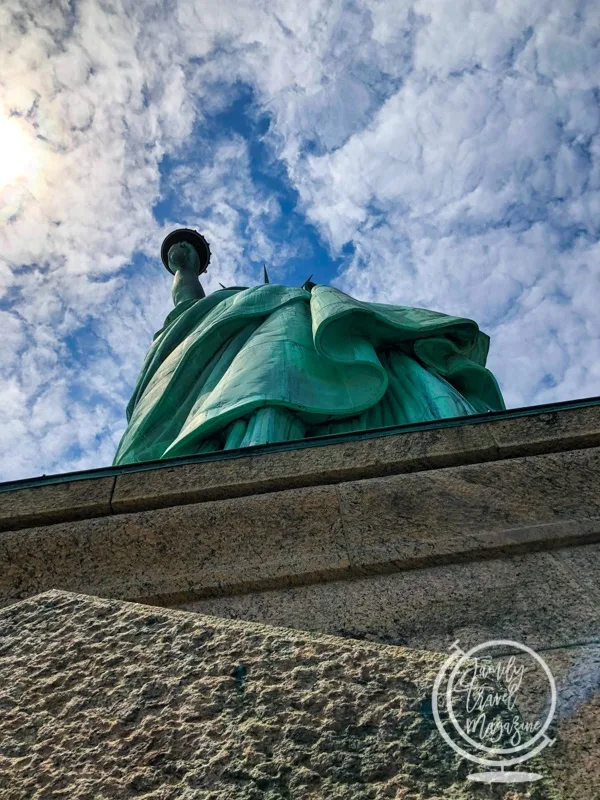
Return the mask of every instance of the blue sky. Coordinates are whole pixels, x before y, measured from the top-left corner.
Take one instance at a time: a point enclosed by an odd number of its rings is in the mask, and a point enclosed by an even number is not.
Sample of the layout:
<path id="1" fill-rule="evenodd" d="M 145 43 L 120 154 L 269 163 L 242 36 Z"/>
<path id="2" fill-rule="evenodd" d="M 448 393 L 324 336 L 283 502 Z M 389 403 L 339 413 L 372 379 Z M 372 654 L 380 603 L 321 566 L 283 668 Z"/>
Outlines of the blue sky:
<path id="1" fill-rule="evenodd" d="M 204 288 L 259 283 L 265 262 L 273 281 L 299 286 L 310 275 L 362 299 L 424 307 L 475 319 L 492 338 L 489 362 L 511 407 L 600 395 L 600 78 L 600 9 L 596 2 L 506 0 L 373 0 L 368 3 L 222 0 L 219 4 L 185 0 L 164 3 L 34 2 L 6 0 L 0 12 L 0 353 L 1 480 L 110 464 L 125 423 L 124 409 L 148 345 L 171 307 L 169 277 L 158 259 L 162 237 L 181 224 L 203 231 L 214 253 Z"/>

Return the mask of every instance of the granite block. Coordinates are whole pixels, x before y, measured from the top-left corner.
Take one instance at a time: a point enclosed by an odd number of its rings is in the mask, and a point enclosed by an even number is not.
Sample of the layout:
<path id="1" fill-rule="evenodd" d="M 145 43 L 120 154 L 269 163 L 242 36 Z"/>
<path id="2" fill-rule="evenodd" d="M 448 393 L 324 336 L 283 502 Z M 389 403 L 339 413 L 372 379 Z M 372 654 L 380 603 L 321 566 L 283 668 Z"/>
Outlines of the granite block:
<path id="1" fill-rule="evenodd" d="M 53 592 L 0 611 L 0 787 L 4 800 L 143 798 L 147 800 L 260 800 L 264 798 L 363 800 L 382 798 L 477 800 L 554 800 L 559 796 L 546 759 L 535 764 L 546 779 L 532 786 L 491 789 L 465 780 L 471 766 L 448 747 L 435 728 L 430 708 L 431 688 L 444 656 L 278 629 Z"/>
<path id="2" fill-rule="evenodd" d="M 77 480 L 34 487 L 26 487 L 0 492 L 0 531 L 45 524 L 51 524 L 57 521 L 101 516 L 111 514 L 111 495 L 115 482 L 115 477 L 109 477 Z"/>
<path id="3" fill-rule="evenodd" d="M 586 407 L 566 409 L 497 420 L 490 423 L 489 430 L 498 447 L 498 453 L 501 458 L 511 454 L 520 455 L 530 455 L 572 449 L 600 446 L 600 404 Z"/>
<path id="4" fill-rule="evenodd" d="M 117 476 L 112 505 L 116 513 L 266 492 L 306 486 L 335 483 L 346 480 L 393 474 L 493 459 L 497 454 L 497 449 L 486 425 L 479 424 L 411 431 L 359 440 L 269 453 L 245 454 L 232 458 L 173 466 L 166 464 L 159 469 L 127 473 Z"/>
<path id="5" fill-rule="evenodd" d="M 465 649 L 491 639 L 513 639 L 537 648 L 560 647 L 595 640 L 600 629 L 600 612 L 573 577 L 564 571 L 552 551 L 410 570 L 400 572 L 262 592 L 252 592 L 229 597 L 208 598 L 182 605 L 185 610 L 322 632 L 423 649 L 445 651 L 458 638 Z"/>
<path id="6" fill-rule="evenodd" d="M 49 589 L 56 588 L 118 598 L 146 599 L 222 593 L 263 586 L 326 578 L 349 570 L 335 489 L 326 487 L 304 489 L 93 519 L 0 534 L 0 600 L 5 603 Z"/>
<path id="7" fill-rule="evenodd" d="M 403 568 L 431 563 L 562 544 L 598 540 L 600 536 L 600 447 L 561 453 L 526 457 L 341 484 L 337 486 L 350 559 L 356 574 Z"/>
<path id="8" fill-rule="evenodd" d="M 557 551 L 552 555 L 565 570 L 580 586 L 591 602 L 595 603 L 600 611 L 600 545 L 594 544 L 585 546 L 569 548 Z"/>

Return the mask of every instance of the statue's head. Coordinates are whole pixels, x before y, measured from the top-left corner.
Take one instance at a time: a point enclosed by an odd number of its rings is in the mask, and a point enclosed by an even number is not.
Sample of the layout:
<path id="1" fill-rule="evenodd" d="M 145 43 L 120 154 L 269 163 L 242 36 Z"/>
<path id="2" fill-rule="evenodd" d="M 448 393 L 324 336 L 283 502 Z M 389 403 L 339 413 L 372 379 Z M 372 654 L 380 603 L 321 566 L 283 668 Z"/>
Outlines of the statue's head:
<path id="1" fill-rule="evenodd" d="M 200 262 L 198 254 L 195 248 L 188 241 L 181 241 L 171 246 L 168 252 L 168 262 L 170 270 L 174 273 L 179 270 L 183 270 L 197 275 L 200 274 Z"/>

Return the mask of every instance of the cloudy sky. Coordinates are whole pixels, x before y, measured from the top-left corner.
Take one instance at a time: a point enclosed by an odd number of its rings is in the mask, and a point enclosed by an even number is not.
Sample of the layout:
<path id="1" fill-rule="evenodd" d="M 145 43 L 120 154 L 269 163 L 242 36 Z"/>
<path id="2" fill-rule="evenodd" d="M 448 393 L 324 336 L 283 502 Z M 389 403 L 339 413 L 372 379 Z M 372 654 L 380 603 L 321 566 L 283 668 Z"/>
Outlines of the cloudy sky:
<path id="1" fill-rule="evenodd" d="M 511 407 L 600 395 L 600 4 L 595 0 L 371 0 L 367 2 L 268 0 L 124 0 L 4 0 L 0 9 L 0 406 L 0 481 L 111 464 L 125 421 L 124 409 L 149 342 L 171 306 L 169 277 L 157 257 L 163 236 L 175 226 L 190 226 L 205 232 L 214 253 L 205 288 L 259 282 L 264 261 L 274 281 L 298 286 L 312 273 L 318 283 L 331 283 L 361 299 L 419 306 L 475 319 L 493 338 L 489 362 Z"/>

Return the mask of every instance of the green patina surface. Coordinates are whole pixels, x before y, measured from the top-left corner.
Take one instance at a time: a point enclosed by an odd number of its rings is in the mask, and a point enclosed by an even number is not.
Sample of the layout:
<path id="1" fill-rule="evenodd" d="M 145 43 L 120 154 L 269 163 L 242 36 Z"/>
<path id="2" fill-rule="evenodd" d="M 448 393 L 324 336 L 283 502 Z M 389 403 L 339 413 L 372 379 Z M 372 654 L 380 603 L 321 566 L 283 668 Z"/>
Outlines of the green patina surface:
<path id="1" fill-rule="evenodd" d="M 470 320 L 422 309 L 363 302 L 354 299 L 334 287 L 309 284 L 310 288 L 295 288 L 267 283 L 253 288 L 233 287 L 205 296 L 198 279 L 200 265 L 194 248 L 183 241 L 169 249 L 169 265 L 174 274 L 173 297 L 175 306 L 151 345 L 127 409 L 128 424 L 113 462 L 118 465 L 332 434 L 456 417 L 504 409 L 503 399 L 494 377 L 485 365 L 490 339 Z"/>

